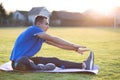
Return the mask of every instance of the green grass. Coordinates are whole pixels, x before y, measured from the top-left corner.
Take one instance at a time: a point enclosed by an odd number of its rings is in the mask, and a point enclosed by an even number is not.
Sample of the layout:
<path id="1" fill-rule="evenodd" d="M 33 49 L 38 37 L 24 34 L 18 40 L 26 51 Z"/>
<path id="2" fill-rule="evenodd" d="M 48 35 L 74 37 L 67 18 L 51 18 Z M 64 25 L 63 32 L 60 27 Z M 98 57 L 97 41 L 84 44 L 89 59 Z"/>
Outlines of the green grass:
<path id="1" fill-rule="evenodd" d="M 60 28 L 54 27 L 56 28 L 50 28 L 48 32 L 46 33 L 49 33 L 53 35 L 58 36 L 65 39 L 77 44 L 85 45 L 86 46 L 95 52 L 95 64 L 99 65 L 100 69 L 98 75 L 84 74 L 80 74 L 64 73 L 66 74 L 58 73 L 53 73 L 55 74 L 47 73 L 32 73 L 6 72 L 0 72 L 0 80 L 120 80 L 120 29 L 106 28 L 92 28 L 86 27 L 88 28 L 80 27 Z M 9 61 L 10 54 L 14 44 L 14 42 L 17 37 L 25 28 L 19 27 L 21 28 L 0 28 L 0 65 L 1 65 L 6 62 Z M 57 57 L 61 59 L 73 61 L 77 62 L 81 62 L 87 58 L 88 56 L 88 52 L 84 52 L 86 53 L 83 55 L 81 55 L 75 52 L 59 49 L 55 47 L 45 44 L 44 45 L 42 49 L 36 56 L 56 57 Z"/>

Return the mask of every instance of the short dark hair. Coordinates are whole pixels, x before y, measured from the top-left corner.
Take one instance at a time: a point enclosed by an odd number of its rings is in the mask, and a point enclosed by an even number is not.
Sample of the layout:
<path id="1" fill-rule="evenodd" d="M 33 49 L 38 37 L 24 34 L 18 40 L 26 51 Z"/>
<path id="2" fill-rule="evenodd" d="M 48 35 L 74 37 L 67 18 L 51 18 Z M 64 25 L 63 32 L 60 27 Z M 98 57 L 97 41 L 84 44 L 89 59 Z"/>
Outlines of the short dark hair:
<path id="1" fill-rule="evenodd" d="M 35 22 L 34 20 L 35 25 L 39 20 L 39 22 L 43 22 L 44 19 L 48 19 L 46 18 L 48 17 L 39 15 L 35 17 Z"/>

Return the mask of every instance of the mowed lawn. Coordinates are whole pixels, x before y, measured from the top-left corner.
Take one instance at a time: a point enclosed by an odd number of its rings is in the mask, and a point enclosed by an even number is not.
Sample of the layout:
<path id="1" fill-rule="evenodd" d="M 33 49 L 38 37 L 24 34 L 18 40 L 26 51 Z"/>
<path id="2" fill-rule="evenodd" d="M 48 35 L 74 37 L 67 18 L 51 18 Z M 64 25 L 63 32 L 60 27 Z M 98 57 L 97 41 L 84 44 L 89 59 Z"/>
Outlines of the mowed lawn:
<path id="1" fill-rule="evenodd" d="M 0 71 L 0 80 L 120 80 L 120 28 L 116 29 L 111 28 L 107 28 L 101 27 L 103 28 L 90 27 L 84 28 L 86 27 L 65 27 L 67 28 L 59 27 L 51 27 L 47 33 L 49 33 L 53 35 L 58 36 L 67 40 L 74 43 L 87 46 L 89 48 L 94 51 L 95 55 L 95 63 L 97 66 L 98 64 L 100 69 L 98 75 L 89 74 L 67 73 L 29 73 L 11 72 L 4 72 Z M 0 28 L 0 65 L 1 65 L 6 62 L 10 60 L 9 59 L 15 40 L 20 33 L 26 28 L 23 27 L 15 28 L 11 27 L 13 28 Z M 69 51 L 61 49 L 45 44 L 44 45 L 41 50 L 36 56 L 56 57 L 57 57 L 61 59 L 73 61 L 77 62 L 81 62 L 85 60 L 88 57 L 89 53 L 90 52 L 85 52 L 85 54 L 83 55 L 81 55 L 73 51 Z"/>

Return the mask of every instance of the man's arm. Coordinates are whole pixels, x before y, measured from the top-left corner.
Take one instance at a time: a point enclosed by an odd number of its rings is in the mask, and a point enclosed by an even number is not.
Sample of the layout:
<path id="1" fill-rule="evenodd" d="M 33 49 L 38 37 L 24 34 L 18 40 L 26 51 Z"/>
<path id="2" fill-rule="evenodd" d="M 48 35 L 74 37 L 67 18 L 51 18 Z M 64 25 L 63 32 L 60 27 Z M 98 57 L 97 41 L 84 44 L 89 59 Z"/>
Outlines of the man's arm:
<path id="1" fill-rule="evenodd" d="M 48 34 L 46 33 L 39 33 L 41 34 L 37 34 L 37 37 L 41 38 L 47 41 L 45 42 L 49 44 L 50 44 L 63 49 L 72 50 L 76 51 L 80 53 L 83 53 L 84 51 L 88 51 L 88 49 L 86 50 L 87 49 L 84 50 L 79 48 L 87 48 L 84 46 L 77 45 L 62 39 Z"/>
<path id="2" fill-rule="evenodd" d="M 55 43 L 51 42 L 46 40 L 45 42 L 50 45 L 51 45 L 64 49 L 68 50 L 72 50 L 76 51 L 73 47 L 65 46 Z"/>

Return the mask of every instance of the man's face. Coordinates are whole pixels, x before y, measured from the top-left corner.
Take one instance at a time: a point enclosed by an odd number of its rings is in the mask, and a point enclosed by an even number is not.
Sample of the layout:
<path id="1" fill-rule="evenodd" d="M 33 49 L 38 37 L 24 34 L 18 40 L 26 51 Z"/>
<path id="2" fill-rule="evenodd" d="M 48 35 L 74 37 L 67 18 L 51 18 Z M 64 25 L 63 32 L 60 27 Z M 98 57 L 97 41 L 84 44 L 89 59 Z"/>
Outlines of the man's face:
<path id="1" fill-rule="evenodd" d="M 41 24 L 40 22 L 40 26 L 39 24 L 40 28 L 41 28 L 46 32 L 48 30 L 49 26 L 48 20 L 46 19 L 45 18 Z"/>

